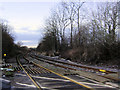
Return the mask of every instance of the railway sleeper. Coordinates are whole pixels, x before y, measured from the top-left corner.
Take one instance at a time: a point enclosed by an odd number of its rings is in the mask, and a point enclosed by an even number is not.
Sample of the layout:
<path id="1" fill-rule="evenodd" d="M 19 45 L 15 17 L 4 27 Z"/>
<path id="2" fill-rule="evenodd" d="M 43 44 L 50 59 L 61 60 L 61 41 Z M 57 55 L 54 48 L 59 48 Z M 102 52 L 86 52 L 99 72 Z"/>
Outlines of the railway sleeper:
<path id="1" fill-rule="evenodd" d="M 26 70 L 28 73 L 28 74 L 32 74 L 32 73 L 27 67 Z"/>
<path id="2" fill-rule="evenodd" d="M 32 74 L 31 70 L 30 70 L 27 68 L 28 73 L 31 74 Z"/>
<path id="3" fill-rule="evenodd" d="M 33 70 L 35 74 L 39 74 L 38 73 L 35 69 L 31 69 Z"/>
<path id="4" fill-rule="evenodd" d="M 40 72 L 38 68 L 35 68 L 36 72 L 39 74 L 41 74 L 41 70 Z"/>
<path id="5" fill-rule="evenodd" d="M 42 69 L 43 71 L 47 73 L 51 73 L 51 72 L 44 69 Z"/>
<path id="6" fill-rule="evenodd" d="M 39 72 L 35 70 L 34 69 L 35 73 L 36 74 L 37 74 L 38 76 Z"/>
<path id="7" fill-rule="evenodd" d="M 11 66 L 12 68 L 12 64 L 4 64 L 2 65 L 3 69 L 5 67 L 10 67 Z"/>
<path id="8" fill-rule="evenodd" d="M 33 72 L 28 68 L 27 67 L 27 71 L 29 74 L 33 74 Z"/>
<path id="9" fill-rule="evenodd" d="M 39 73 L 36 68 L 32 68 L 35 73 L 38 74 L 39 74 Z"/>
<path id="10" fill-rule="evenodd" d="M 13 70 L 18 71 L 18 68 L 16 67 L 13 68 L 15 69 Z"/>
<path id="11" fill-rule="evenodd" d="M 14 71 L 22 71 L 22 68 L 18 66 L 19 67 L 13 67 Z"/>
<path id="12" fill-rule="evenodd" d="M 49 72 L 43 69 L 39 69 L 40 72 L 43 73 L 47 73 Z"/>
<path id="13" fill-rule="evenodd" d="M 42 71 L 38 70 L 39 71 L 39 75 L 40 74 L 46 73 L 44 72 L 41 70 Z"/>
<path id="14" fill-rule="evenodd" d="M 19 67 L 20 72 L 22 69 L 22 67 Z"/>
<path id="15" fill-rule="evenodd" d="M 29 68 L 31 71 L 34 76 L 36 74 L 33 69 Z"/>
<path id="16" fill-rule="evenodd" d="M 19 71 L 17 66 L 16 68 L 15 66 L 15 71 Z"/>
<path id="17" fill-rule="evenodd" d="M 38 74 L 42 74 L 44 72 L 42 72 L 38 70 Z"/>
<path id="18" fill-rule="evenodd" d="M 40 68 L 34 68 L 34 72 L 35 70 L 38 74 L 47 73 L 49 72 L 45 70 Z"/>
<path id="19" fill-rule="evenodd" d="M 64 74 L 65 76 L 74 75 L 80 75 L 77 73 L 68 73 Z"/>
<path id="20" fill-rule="evenodd" d="M 37 70 L 34 68 L 32 68 L 35 73 L 38 74 Z"/>
<path id="21" fill-rule="evenodd" d="M 38 70 L 39 72 L 39 74 L 44 73 L 46 73 L 42 71 L 44 70 Z"/>

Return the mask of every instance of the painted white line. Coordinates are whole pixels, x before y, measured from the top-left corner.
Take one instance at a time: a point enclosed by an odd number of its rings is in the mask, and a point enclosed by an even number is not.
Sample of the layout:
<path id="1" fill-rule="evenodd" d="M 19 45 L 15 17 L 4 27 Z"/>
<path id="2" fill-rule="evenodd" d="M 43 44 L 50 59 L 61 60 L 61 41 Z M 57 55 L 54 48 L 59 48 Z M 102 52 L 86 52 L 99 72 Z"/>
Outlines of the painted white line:
<path id="1" fill-rule="evenodd" d="M 37 81 L 37 83 L 43 90 L 43 88 L 46 89 L 55 90 L 57 89 L 47 88 L 49 87 L 44 87 L 39 83 Z"/>
<path id="2" fill-rule="evenodd" d="M 44 79 L 57 80 L 62 81 L 71 82 L 69 80 L 59 79 L 53 78 L 43 77 L 37 76 L 33 76 L 31 77 L 38 78 Z"/>
<path id="3" fill-rule="evenodd" d="M 92 82 L 100 84 L 100 82 L 95 81 L 88 78 L 82 76 L 76 75 L 77 76 L 81 78 L 83 78 L 87 80 L 92 81 Z"/>
<path id="4" fill-rule="evenodd" d="M 108 85 L 100 84 L 95 84 L 84 82 L 79 82 L 81 83 L 89 85 L 95 85 L 95 87 L 99 86 L 102 87 L 106 87 L 115 88 L 113 87 Z"/>
<path id="5" fill-rule="evenodd" d="M 79 77 L 81 77 L 90 81 L 97 83 L 97 84 L 94 85 L 100 84 L 99 85 L 99 86 L 103 86 L 112 88 L 116 88 L 115 87 L 112 83 L 112 85 L 106 83 L 106 84 L 101 83 L 87 78 L 82 76 L 76 75 Z M 82 82 L 81 81 L 81 83 L 82 83 Z M 83 83 L 84 83 L 84 82 L 83 81 Z M 117 86 L 116 85 L 116 87 L 117 87 Z"/>
<path id="6" fill-rule="evenodd" d="M 52 81 L 53 82 L 43 82 L 41 83 L 45 85 L 48 84 L 55 84 L 58 83 L 56 84 L 65 83 L 65 82 L 58 82 L 60 81 L 56 82 Z M 66 82 L 66 83 L 67 83 L 68 82 Z"/>
<path id="7" fill-rule="evenodd" d="M 22 74 L 14 74 L 17 75 L 26 76 L 28 75 Z"/>
<path id="8" fill-rule="evenodd" d="M 106 82 L 107 85 L 110 85 L 114 87 L 119 87 L 119 85 L 117 84 L 115 84 L 111 82 Z"/>
<path id="9" fill-rule="evenodd" d="M 80 82 L 84 84 L 94 85 L 98 86 L 102 86 L 104 85 L 96 84 L 85 82 Z"/>
<path id="10" fill-rule="evenodd" d="M 36 86 L 35 85 L 31 85 L 22 83 L 16 82 L 16 84 L 23 85 L 29 87 L 35 87 L 36 89 Z"/>
<path id="11" fill-rule="evenodd" d="M 68 87 L 68 88 L 72 85 L 60 85 L 62 86 L 57 85 L 55 86 L 49 86 L 49 88 L 47 87 L 43 87 L 43 86 L 40 88 L 46 88 L 52 90 L 54 90 L 53 88 L 57 88 Z M 54 89 L 57 90 L 59 89 Z"/>

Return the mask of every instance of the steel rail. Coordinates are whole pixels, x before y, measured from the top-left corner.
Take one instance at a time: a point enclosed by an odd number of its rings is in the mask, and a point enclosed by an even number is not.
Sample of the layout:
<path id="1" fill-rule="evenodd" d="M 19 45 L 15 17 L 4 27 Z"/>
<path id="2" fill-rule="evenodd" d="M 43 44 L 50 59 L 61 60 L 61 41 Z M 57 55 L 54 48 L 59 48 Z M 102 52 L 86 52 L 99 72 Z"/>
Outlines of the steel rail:
<path id="1" fill-rule="evenodd" d="M 34 84 L 39 90 L 43 90 L 42 89 L 35 81 L 34 79 L 33 81 L 33 79 L 28 73 L 25 69 L 20 62 L 20 60 L 18 59 L 18 55 L 16 59 L 19 65 L 20 65 L 23 70 L 31 80 Z"/>
<path id="2" fill-rule="evenodd" d="M 72 70 L 77 70 L 79 69 L 72 68 L 65 66 L 61 65 L 50 62 L 45 61 L 46 59 L 45 60 L 41 60 L 40 57 L 38 57 L 40 58 L 36 57 L 29 55 L 33 58 L 35 58 L 39 60 L 47 63 L 52 64 L 59 67 L 66 68 Z M 119 79 L 109 77 L 101 75 L 97 75 L 108 79 L 109 79 L 117 81 L 120 81 Z M 77 65 L 62 62 L 68 65 L 75 66 Z M 115 72 L 109 71 L 111 72 L 107 71 L 110 73 L 117 73 Z M 56 61 L 54 59 L 53 62 L 55 61 L 55 62 L 59 62 L 60 64 L 60 61 Z M 84 67 L 80 66 L 81 68 L 85 68 Z M 85 67 L 86 69 L 90 69 L 86 67 Z M 99 69 L 97 69 L 95 70 L 99 71 Z M 52 61 L 52 60 L 50 60 L 48 61 Z M 78 67 L 79 67 L 79 65 L 77 66 Z M 93 68 L 89 68 L 91 69 Z M 93 69 L 95 69 L 94 67 Z M 48 59 L 47 58 L 47 60 L 48 60 Z"/>
<path id="3" fill-rule="evenodd" d="M 60 74 L 46 68 L 42 66 L 41 66 L 38 64 L 32 61 L 31 63 L 35 64 L 34 65 L 46 70 L 47 71 L 48 71 L 63 78 L 68 80 L 79 85 L 91 90 L 95 90 L 94 89 L 88 86 L 74 80 Z M 30 62 L 27 58 L 24 57 L 24 59 Z"/>
<path id="4" fill-rule="evenodd" d="M 66 66 L 60 65 L 59 64 L 56 64 L 51 62 L 45 61 L 44 60 L 41 60 L 42 61 L 56 66 L 61 67 L 66 69 L 77 70 L 78 69 L 71 68 Z M 34 58 L 38 59 L 39 58 L 33 57 Z M 24 57 L 25 60 L 26 58 Z M 31 56 L 32 57 L 32 56 Z M 40 60 L 40 59 L 39 59 Z"/>
<path id="5" fill-rule="evenodd" d="M 73 66 L 83 68 L 91 69 L 97 71 L 101 72 L 99 71 L 101 70 L 93 67 L 83 66 L 75 64 L 65 62 L 53 60 L 54 59 L 50 59 L 43 57 L 39 57 L 41 56 L 33 55 L 39 58 L 48 59 L 46 60 L 53 61 L 59 63 L 60 63 Z M 104 73 L 116 73 L 118 72 L 108 71 L 110 70 L 105 70 L 106 72 Z M 30 54 L 30 56 L 31 56 L 31 55 Z"/>

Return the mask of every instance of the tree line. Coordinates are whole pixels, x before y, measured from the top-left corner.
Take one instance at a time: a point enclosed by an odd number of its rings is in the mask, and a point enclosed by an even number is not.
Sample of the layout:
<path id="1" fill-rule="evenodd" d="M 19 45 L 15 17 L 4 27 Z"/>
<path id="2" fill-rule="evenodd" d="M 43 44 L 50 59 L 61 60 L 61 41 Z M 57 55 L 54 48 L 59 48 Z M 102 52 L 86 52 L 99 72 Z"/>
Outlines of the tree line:
<path id="1" fill-rule="evenodd" d="M 17 44 L 14 43 L 15 37 L 13 37 L 13 33 L 12 35 L 11 30 L 13 30 L 13 28 L 7 24 L 7 21 L 1 19 L 0 22 L 0 31 L 2 32 L 1 36 L 2 34 L 1 38 L 2 36 L 2 57 L 4 58 L 8 59 L 6 58 L 11 58 L 17 56 L 18 54 L 22 54 L 24 50 L 25 53 L 26 49 L 27 48 L 21 47 Z M 4 54 L 6 54 L 6 56 L 4 57 Z"/>
<path id="2" fill-rule="evenodd" d="M 39 44 L 37 48 L 38 51 L 43 52 L 51 52 L 49 51 L 56 52 L 60 52 L 63 57 L 70 57 L 70 58 L 79 62 L 81 61 L 92 62 L 97 63 L 112 60 L 116 60 L 120 59 L 120 55 L 119 57 L 120 51 L 120 41 L 118 25 L 119 22 L 118 22 L 119 2 L 106 2 L 96 3 L 96 9 L 91 10 L 91 9 L 86 10 L 89 7 L 85 7 L 85 6 L 87 2 L 83 2 L 77 1 L 79 2 L 61 2 L 51 13 L 50 17 L 46 20 L 46 24 L 44 29 L 46 32 L 42 40 Z"/>

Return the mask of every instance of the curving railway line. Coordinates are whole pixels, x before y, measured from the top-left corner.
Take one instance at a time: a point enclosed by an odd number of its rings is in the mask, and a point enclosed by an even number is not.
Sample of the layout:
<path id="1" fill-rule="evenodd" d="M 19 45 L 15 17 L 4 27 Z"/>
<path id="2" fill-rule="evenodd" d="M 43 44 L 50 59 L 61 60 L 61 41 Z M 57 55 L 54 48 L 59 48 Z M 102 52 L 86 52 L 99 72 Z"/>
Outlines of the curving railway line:
<path id="1" fill-rule="evenodd" d="M 120 79 L 119 78 L 111 77 L 104 76 L 104 74 L 117 74 L 119 73 L 115 71 L 105 70 L 97 68 L 86 66 L 76 64 L 65 62 L 56 60 L 50 57 L 40 56 L 34 55 L 30 55 L 31 57 L 44 62 L 54 65 L 60 67 L 67 69 L 74 70 L 81 70 L 85 71 L 86 70 L 93 73 L 99 72 L 97 74 L 100 76 L 110 79 L 114 81 L 120 82 Z"/>
<path id="2" fill-rule="evenodd" d="M 109 90 L 107 89 L 112 90 L 117 90 L 116 88 L 108 85 L 100 84 L 100 83 L 86 78 L 78 75 L 72 75 L 68 77 L 69 76 L 64 76 L 51 70 L 40 65 L 39 62 L 37 62 L 33 60 L 31 60 L 25 57 L 22 59 L 19 58 L 19 55 L 16 59 L 18 64 L 18 67 L 15 67 L 15 70 L 23 70 L 26 74 L 36 87 L 37 89 L 42 90 L 97 90 L 101 89 L 102 90 L 102 89 Z M 24 63 L 23 61 L 24 58 Z M 68 67 L 63 67 L 66 68 Z M 61 65 L 60 67 L 62 67 Z"/>
<path id="3" fill-rule="evenodd" d="M 80 83 L 67 77 L 61 75 L 50 70 L 45 68 L 34 62 L 30 63 L 29 64 L 27 60 L 26 63 L 22 63 L 22 62 L 19 58 L 18 56 L 17 61 L 18 65 L 20 65 L 20 66 L 31 80 L 34 84 L 39 90 L 68 90 L 66 89 L 71 90 L 93 90 L 91 87 Z"/>

